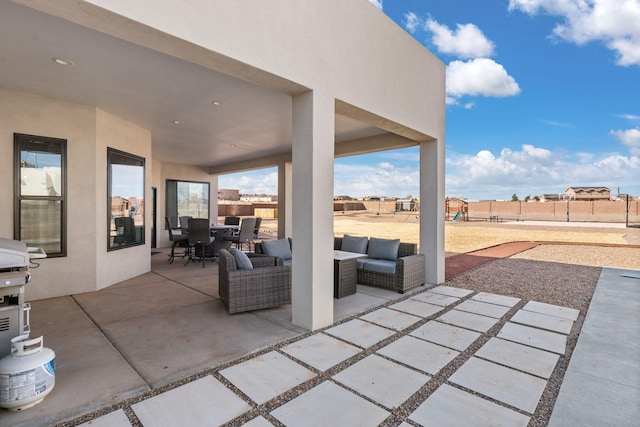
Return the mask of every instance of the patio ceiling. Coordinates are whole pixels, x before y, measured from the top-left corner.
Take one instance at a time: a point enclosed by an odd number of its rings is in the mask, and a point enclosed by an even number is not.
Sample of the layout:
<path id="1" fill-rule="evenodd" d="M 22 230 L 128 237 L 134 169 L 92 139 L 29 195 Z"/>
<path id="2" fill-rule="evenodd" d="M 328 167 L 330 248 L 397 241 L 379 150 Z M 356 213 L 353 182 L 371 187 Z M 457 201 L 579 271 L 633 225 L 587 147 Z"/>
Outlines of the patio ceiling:
<path id="1" fill-rule="evenodd" d="M 206 68 L 13 3 L 4 1 L 0 5 L 0 88 L 33 94 L 96 107 L 150 130 L 152 135 L 153 157 L 161 161 L 202 166 L 219 166 L 289 152 L 291 148 L 291 97 Z M 336 143 L 383 134 L 384 130 L 337 113 L 335 128 Z M 59 65 L 54 58 L 72 61 L 71 65 Z"/>

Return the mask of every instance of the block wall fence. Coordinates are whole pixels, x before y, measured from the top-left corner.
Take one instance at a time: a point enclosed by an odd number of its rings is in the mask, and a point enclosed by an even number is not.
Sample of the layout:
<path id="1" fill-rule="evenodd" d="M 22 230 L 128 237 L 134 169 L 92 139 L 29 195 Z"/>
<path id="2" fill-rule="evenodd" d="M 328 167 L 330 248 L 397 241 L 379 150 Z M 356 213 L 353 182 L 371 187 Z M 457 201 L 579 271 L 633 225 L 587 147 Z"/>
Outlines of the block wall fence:
<path id="1" fill-rule="evenodd" d="M 469 221 L 480 220 L 486 220 L 493 215 L 504 221 L 565 221 L 588 222 L 609 222 L 622 223 L 626 221 L 626 215 L 627 205 L 625 201 L 573 201 L 544 202 L 504 201 L 490 201 L 468 202 L 468 217 Z M 630 201 L 628 207 L 629 223 L 640 224 L 640 201 Z"/>
<path id="2" fill-rule="evenodd" d="M 497 217 L 503 221 L 553 221 L 602 222 L 625 223 L 627 205 L 625 201 L 573 201 L 544 202 L 506 201 L 476 201 L 468 202 L 468 221 L 486 221 L 491 217 Z M 371 214 L 380 213 L 395 213 L 396 203 L 392 201 L 354 201 L 352 202 L 334 202 L 334 211 L 338 212 L 365 211 Z M 260 216 L 255 213 L 255 209 L 274 209 L 274 217 L 277 217 L 277 205 L 266 203 L 235 202 L 227 204 L 219 204 L 219 216 Z M 630 201 L 628 207 L 629 225 L 640 225 L 640 201 Z M 416 212 L 401 211 L 396 214 L 419 214 L 419 206 Z M 449 212 L 448 218 L 453 218 L 456 212 Z"/>

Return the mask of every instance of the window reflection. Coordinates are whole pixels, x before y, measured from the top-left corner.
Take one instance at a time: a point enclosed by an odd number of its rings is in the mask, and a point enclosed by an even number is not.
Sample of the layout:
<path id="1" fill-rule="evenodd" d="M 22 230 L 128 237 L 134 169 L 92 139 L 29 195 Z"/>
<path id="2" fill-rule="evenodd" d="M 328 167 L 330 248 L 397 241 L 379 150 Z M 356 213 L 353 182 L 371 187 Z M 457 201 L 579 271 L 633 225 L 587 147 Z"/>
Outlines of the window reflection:
<path id="1" fill-rule="evenodd" d="M 166 200 L 167 204 L 166 208 L 167 216 L 173 229 L 179 227 L 179 217 L 184 216 L 189 216 L 195 218 L 209 218 L 209 201 L 210 185 L 206 182 L 166 180 Z"/>
<path id="2" fill-rule="evenodd" d="M 108 187 L 109 227 L 108 246 L 109 250 L 144 244 L 144 178 L 145 172 L 144 159 L 137 156 L 108 148 Z"/>
<path id="3" fill-rule="evenodd" d="M 14 238 L 21 240 L 31 246 L 40 247 L 44 249 L 49 257 L 66 256 L 65 217 L 66 196 L 65 185 L 66 163 L 66 140 L 54 138 L 21 134 L 14 134 L 15 154 L 15 178 L 17 186 L 17 202 L 14 206 L 15 215 L 14 224 Z"/>

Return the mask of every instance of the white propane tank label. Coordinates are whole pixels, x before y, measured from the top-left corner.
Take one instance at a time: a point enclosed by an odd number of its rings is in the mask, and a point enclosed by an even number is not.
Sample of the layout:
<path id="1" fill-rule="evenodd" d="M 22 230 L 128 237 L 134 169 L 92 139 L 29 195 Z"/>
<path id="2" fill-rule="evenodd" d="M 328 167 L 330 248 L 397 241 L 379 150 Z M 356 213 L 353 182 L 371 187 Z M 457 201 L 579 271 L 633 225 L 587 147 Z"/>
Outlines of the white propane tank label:
<path id="1" fill-rule="evenodd" d="M 0 404 L 21 401 L 35 397 L 52 388 L 55 383 L 55 358 L 44 365 L 28 370 L 16 373 L 6 374 L 0 374 Z"/>

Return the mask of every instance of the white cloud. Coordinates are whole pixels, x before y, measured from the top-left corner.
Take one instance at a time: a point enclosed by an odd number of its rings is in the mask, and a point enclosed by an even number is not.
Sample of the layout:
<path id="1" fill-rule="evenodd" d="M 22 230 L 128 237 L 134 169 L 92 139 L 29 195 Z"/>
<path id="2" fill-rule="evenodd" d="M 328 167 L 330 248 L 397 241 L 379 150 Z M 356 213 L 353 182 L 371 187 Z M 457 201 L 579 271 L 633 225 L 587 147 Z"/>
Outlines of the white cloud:
<path id="1" fill-rule="evenodd" d="M 631 114 L 622 114 L 618 116 L 618 117 L 633 121 L 640 121 L 640 116 Z"/>
<path id="2" fill-rule="evenodd" d="M 447 153 L 446 195 L 474 199 L 507 199 L 514 193 L 521 195 L 537 195 L 564 191 L 568 186 L 601 185 L 615 188 L 619 186 L 639 191 L 640 155 L 624 156 L 616 153 L 596 160 L 595 155 L 588 153 L 573 155 L 563 152 L 555 152 L 531 145 L 523 145 L 519 151 L 504 147 L 498 156 L 487 150 L 482 150 L 474 155 L 463 155 L 455 153 Z"/>
<path id="3" fill-rule="evenodd" d="M 221 175 L 218 180 L 218 187 L 222 189 L 238 189 L 241 194 L 277 194 L 278 182 L 278 176 L 277 169 L 271 168 L 252 171 Z"/>
<path id="4" fill-rule="evenodd" d="M 405 22 L 405 27 L 410 33 L 414 33 L 419 29 L 421 28 L 422 24 L 422 20 L 413 12 L 408 12 L 404 14 Z"/>
<path id="5" fill-rule="evenodd" d="M 450 55 L 453 55 L 465 59 L 470 58 L 489 57 L 493 55 L 494 51 L 494 43 L 487 39 L 480 29 L 475 25 L 470 23 L 466 24 L 457 24 L 457 29 L 454 31 L 432 19 L 428 19 L 424 27 L 433 33 L 432 42 L 439 52 Z"/>
<path id="6" fill-rule="evenodd" d="M 448 65 L 446 74 L 447 94 L 455 99 L 465 95 L 495 97 L 503 97 L 516 95 L 520 92 L 520 88 L 514 78 L 507 73 L 503 66 L 488 58 L 477 58 L 466 62 L 460 61 L 453 61 Z"/>
<path id="7" fill-rule="evenodd" d="M 409 194 L 416 196 L 419 194 L 419 177 L 418 162 L 416 161 L 414 166 L 398 166 L 392 162 L 384 162 L 377 164 L 345 164 L 337 163 L 335 167 L 334 194 L 347 195 L 354 197 L 359 197 L 375 195 L 380 196 L 392 196 L 403 197 Z"/>
<path id="8" fill-rule="evenodd" d="M 368 0 L 378 8 L 382 10 L 383 8 L 383 0 Z"/>
<path id="9" fill-rule="evenodd" d="M 640 156 L 640 127 L 635 129 L 619 130 L 611 130 L 610 133 L 616 137 L 625 145 L 629 148 L 629 152 L 633 155 Z"/>
<path id="10" fill-rule="evenodd" d="M 560 122 L 551 120 L 541 120 L 541 122 L 547 124 L 551 126 L 560 127 L 572 127 L 573 125 L 569 123 L 564 122 Z"/>
<path id="11" fill-rule="evenodd" d="M 542 13 L 563 18 L 563 22 L 557 24 L 553 30 L 553 37 L 580 45 L 593 41 L 603 42 L 608 48 L 616 53 L 618 66 L 640 65 L 640 0 L 510 0 L 508 8 L 511 11 L 517 10 L 530 15 Z"/>
<path id="12" fill-rule="evenodd" d="M 393 170 L 394 168 L 394 167 L 391 163 L 387 162 L 382 162 L 378 164 L 378 167 L 384 170 Z"/>
<path id="13" fill-rule="evenodd" d="M 456 24 L 456 29 L 452 30 L 447 26 L 439 23 L 432 18 L 424 19 L 412 12 L 408 12 L 404 14 L 405 22 L 405 29 L 415 35 L 419 30 L 431 33 L 431 44 L 441 53 L 458 57 L 468 61 L 461 61 L 457 60 L 450 62 L 447 68 L 447 90 L 446 105 L 460 105 L 467 110 L 476 107 L 475 102 L 460 103 L 459 99 L 464 96 L 506 97 L 518 94 L 520 89 L 514 78 L 508 74 L 503 66 L 488 58 L 493 55 L 495 46 L 474 23 Z"/>

